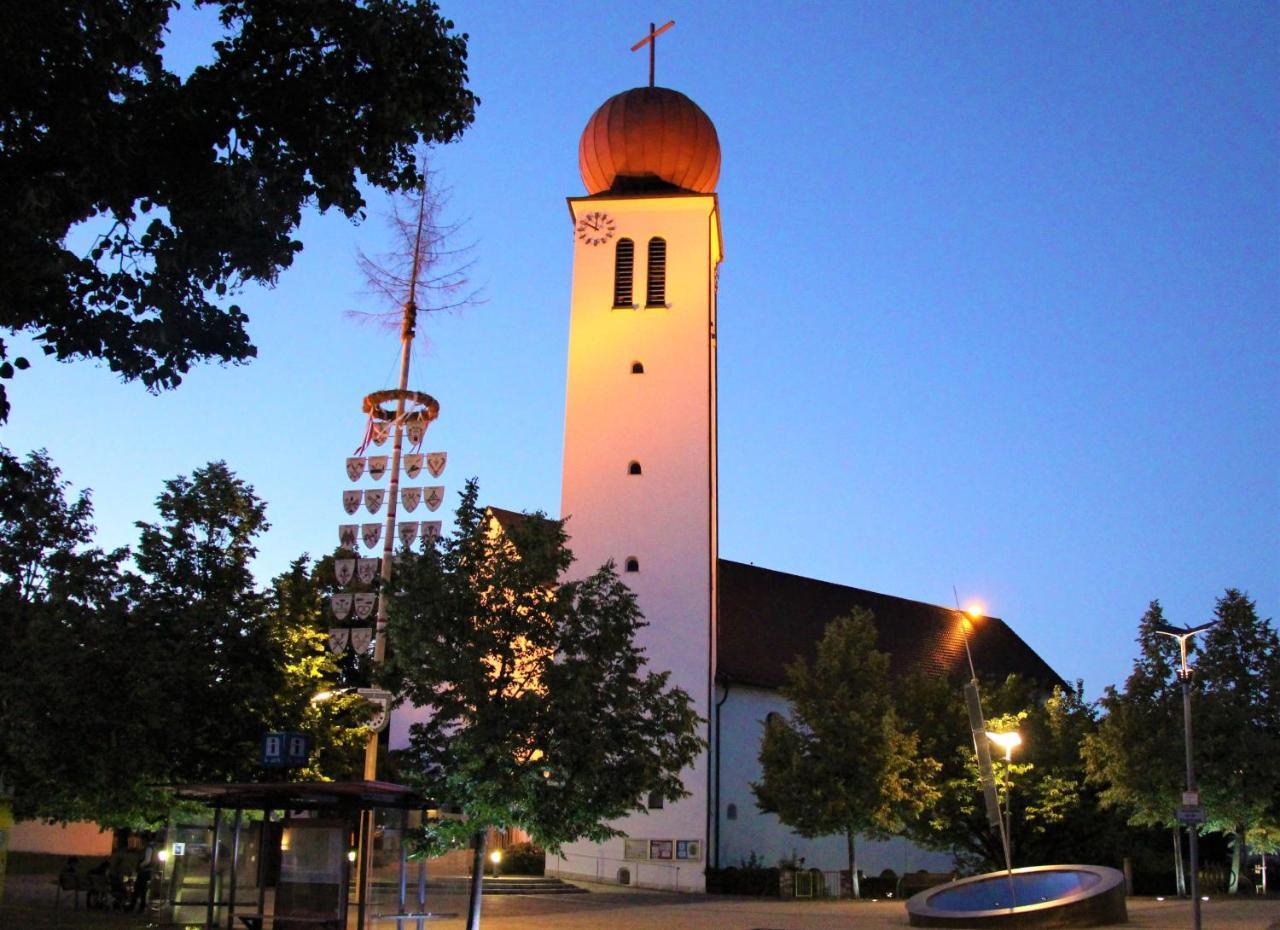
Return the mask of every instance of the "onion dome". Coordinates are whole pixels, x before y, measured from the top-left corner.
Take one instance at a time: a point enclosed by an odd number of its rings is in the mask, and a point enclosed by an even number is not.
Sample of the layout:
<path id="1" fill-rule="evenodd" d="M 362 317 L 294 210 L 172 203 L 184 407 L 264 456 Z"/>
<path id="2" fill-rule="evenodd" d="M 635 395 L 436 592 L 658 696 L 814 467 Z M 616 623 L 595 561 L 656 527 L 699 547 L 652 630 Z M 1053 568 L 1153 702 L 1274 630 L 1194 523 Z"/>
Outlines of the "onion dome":
<path id="1" fill-rule="evenodd" d="M 705 113 L 686 96 L 674 90 L 660 87 L 639 87 L 617 94 L 600 106 L 587 123 L 579 144 L 579 170 L 589 194 L 676 190 L 700 193 L 714 193 L 720 169 L 720 149 L 716 129 Z"/>

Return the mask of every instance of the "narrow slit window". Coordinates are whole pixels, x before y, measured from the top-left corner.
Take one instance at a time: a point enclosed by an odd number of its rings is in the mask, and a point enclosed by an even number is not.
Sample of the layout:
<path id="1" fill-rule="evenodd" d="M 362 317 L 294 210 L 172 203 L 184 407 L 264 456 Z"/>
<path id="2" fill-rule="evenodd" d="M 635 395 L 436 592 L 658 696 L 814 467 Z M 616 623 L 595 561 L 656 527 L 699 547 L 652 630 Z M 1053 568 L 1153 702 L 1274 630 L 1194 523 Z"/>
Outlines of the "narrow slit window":
<path id="1" fill-rule="evenodd" d="M 738 815 L 737 804 L 731 803 L 727 805 L 726 818 L 729 820 L 736 820 Z"/>
<path id="2" fill-rule="evenodd" d="M 647 804 L 648 809 L 655 810 L 663 809 L 664 804 L 662 795 L 657 792 L 652 792 L 648 795 Z"/>
<path id="3" fill-rule="evenodd" d="M 637 361 L 632 363 L 631 370 L 631 374 L 643 374 L 645 371 L 643 363 Z"/>
<path id="4" fill-rule="evenodd" d="M 634 257 L 635 249 L 633 241 L 627 238 L 619 239 L 616 247 L 615 260 L 614 307 L 619 308 L 623 307 L 630 308 L 633 303 Z"/>
<path id="5" fill-rule="evenodd" d="M 638 573 L 640 569 L 638 558 L 633 557 L 628 557 L 625 561 L 625 571 L 628 573 Z"/>
<path id="6" fill-rule="evenodd" d="M 660 307 L 666 305 L 666 243 L 664 239 L 659 237 L 653 237 L 648 244 L 647 286 L 646 305 L 650 307 Z"/>
<path id="7" fill-rule="evenodd" d="M 637 461 L 631 461 L 628 466 L 628 475 L 642 475 L 642 469 L 641 464 Z"/>

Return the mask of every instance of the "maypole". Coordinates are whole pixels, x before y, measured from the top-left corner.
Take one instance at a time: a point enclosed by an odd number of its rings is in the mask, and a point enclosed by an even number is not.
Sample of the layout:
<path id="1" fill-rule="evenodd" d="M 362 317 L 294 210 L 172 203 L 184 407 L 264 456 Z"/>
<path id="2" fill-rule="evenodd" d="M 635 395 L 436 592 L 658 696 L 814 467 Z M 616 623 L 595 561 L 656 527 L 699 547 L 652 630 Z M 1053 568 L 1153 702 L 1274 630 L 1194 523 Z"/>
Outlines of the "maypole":
<path id="1" fill-rule="evenodd" d="M 422 501 L 433 512 L 443 501 L 444 487 L 401 487 L 400 468 L 415 479 L 425 463 L 430 476 L 439 477 L 447 458 L 444 452 L 417 453 L 429 425 L 439 416 L 439 403 L 430 395 L 409 389 L 413 343 L 416 333 L 420 285 L 448 290 L 457 284 L 452 273 L 435 279 L 422 279 L 439 254 L 433 248 L 442 233 L 433 221 L 435 205 L 427 186 L 428 173 L 424 170 L 412 225 L 396 213 L 397 227 L 403 236 L 408 268 L 388 270 L 360 256 L 372 284 L 385 294 L 403 293 L 399 305 L 400 361 L 397 388 L 369 393 L 363 400 L 362 409 L 368 420 L 363 443 L 347 461 L 347 476 L 355 482 L 367 471 L 376 482 L 389 470 L 388 488 L 344 491 L 343 503 L 348 515 L 354 515 L 362 503 L 371 514 L 378 512 L 385 497 L 387 507 L 383 524 L 343 525 L 339 533 L 341 548 L 358 551 L 358 543 L 381 551 L 377 591 L 333 595 L 333 614 L 340 622 L 350 613 L 363 621 L 375 612 L 374 629 L 333 629 L 330 633 L 330 648 L 340 653 L 350 646 L 357 654 L 365 652 L 372 638 L 374 675 L 387 658 L 387 615 L 397 537 L 407 550 L 420 533 L 426 542 L 434 541 L 441 534 L 441 521 L 397 522 L 401 503 L 410 512 Z M 388 722 L 392 694 L 370 687 L 359 691 L 378 708 L 368 728 L 363 769 L 364 781 L 377 781 L 380 734 Z M 358 926 L 364 926 L 367 907 L 371 903 L 374 817 L 372 810 L 362 812 L 359 828 L 361 857 L 357 873 L 359 911 Z M 340 587 L 355 580 L 371 588 L 375 577 L 373 558 L 336 559 L 335 572 Z M 386 456 L 363 456 L 370 443 L 381 445 L 389 438 L 392 444 L 389 469 Z M 413 453 L 405 454 L 406 434 Z"/>

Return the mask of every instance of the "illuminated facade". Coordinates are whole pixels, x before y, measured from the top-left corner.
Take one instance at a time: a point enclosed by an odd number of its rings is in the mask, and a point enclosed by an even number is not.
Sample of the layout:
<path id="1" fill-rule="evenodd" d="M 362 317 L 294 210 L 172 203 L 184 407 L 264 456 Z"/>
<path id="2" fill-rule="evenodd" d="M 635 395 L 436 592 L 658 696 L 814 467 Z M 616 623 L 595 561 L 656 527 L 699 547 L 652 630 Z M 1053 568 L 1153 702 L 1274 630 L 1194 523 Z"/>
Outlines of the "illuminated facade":
<path id="1" fill-rule="evenodd" d="M 590 196 L 568 199 L 574 234 L 562 504 L 578 573 L 585 575 L 610 559 L 637 596 L 648 625 L 640 635 L 651 668 L 671 671 L 671 683 L 690 693 L 699 717 L 710 720 L 715 678 L 716 530 L 716 275 L 721 256 L 719 211 L 714 191 L 720 154 L 711 122 L 688 98 L 663 88 L 640 88 L 617 96 L 602 106 L 583 134 L 579 161 Z M 617 823 L 632 840 L 569 844 L 561 861 L 550 859 L 547 866 L 562 873 L 701 891 L 708 845 L 709 757 L 705 754 L 682 775 L 689 797 Z M 705 723 L 699 735 L 710 743 L 713 737 Z"/>

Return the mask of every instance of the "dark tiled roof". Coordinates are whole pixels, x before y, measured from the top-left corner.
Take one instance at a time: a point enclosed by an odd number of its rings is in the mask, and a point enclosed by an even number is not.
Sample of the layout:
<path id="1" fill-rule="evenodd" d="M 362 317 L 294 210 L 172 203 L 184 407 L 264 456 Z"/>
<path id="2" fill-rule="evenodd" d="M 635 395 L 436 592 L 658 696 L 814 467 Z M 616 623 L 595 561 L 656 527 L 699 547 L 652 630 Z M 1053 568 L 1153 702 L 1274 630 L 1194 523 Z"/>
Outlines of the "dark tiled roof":
<path id="1" fill-rule="evenodd" d="M 933 675 L 968 675 L 956 610 L 720 559 L 719 563 L 718 676 L 730 681 L 776 689 L 785 679 L 784 666 L 800 655 L 810 662 L 828 622 L 858 606 L 872 611 L 879 634 L 877 647 L 890 654 L 893 671 L 899 674 L 918 667 Z M 1008 626 L 997 618 L 982 618 L 975 623 L 969 637 L 975 667 L 980 678 L 1004 677 L 1013 672 L 1049 687 L 1066 683 Z"/>
<path id="2" fill-rule="evenodd" d="M 485 512 L 493 517 L 497 521 L 504 531 L 509 531 L 514 527 L 523 524 L 536 515 L 517 512 L 492 506 L 485 506 Z"/>

